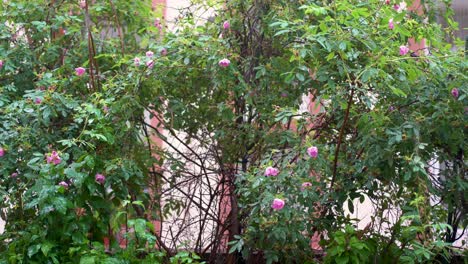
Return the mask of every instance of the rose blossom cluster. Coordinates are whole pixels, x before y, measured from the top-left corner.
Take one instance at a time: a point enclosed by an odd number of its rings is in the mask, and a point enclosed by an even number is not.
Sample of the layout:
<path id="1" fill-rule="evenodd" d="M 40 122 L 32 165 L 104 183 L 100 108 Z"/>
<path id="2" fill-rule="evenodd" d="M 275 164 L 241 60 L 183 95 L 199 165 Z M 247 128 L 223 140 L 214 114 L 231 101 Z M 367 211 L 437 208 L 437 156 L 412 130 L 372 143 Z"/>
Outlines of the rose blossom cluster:
<path id="1" fill-rule="evenodd" d="M 60 164 L 62 160 L 58 153 L 56 151 L 52 151 L 50 155 L 48 155 L 46 159 L 47 163 L 54 163 L 52 164 L 56 165 Z"/>
<path id="2" fill-rule="evenodd" d="M 267 167 L 269 168 L 266 168 L 264 175 L 268 177 L 269 176 L 277 176 L 279 174 L 279 170 L 277 168 L 271 167 Z"/>
<path id="3" fill-rule="evenodd" d="M 285 201 L 284 200 L 279 198 L 275 198 L 272 202 L 271 207 L 274 210 L 278 211 L 282 209 L 285 205 Z M 270 166 L 265 169 L 264 175 L 267 176 L 277 176 L 279 173 L 279 169 Z M 308 148 L 307 149 L 307 154 L 312 158 L 317 158 L 318 156 L 318 149 L 316 146 L 312 146 Z M 312 182 L 303 182 L 301 186 L 301 191 L 303 191 L 312 186 Z"/>

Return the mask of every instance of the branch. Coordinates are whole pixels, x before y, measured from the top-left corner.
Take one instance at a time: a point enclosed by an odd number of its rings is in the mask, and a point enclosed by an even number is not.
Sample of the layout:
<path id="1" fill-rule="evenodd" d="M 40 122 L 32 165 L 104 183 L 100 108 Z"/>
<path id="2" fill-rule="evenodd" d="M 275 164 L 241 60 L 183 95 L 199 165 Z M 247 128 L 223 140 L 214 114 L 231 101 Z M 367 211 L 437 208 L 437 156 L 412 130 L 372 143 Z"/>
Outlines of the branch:
<path id="1" fill-rule="evenodd" d="M 339 136 L 336 149 L 335 148 L 335 153 L 333 169 L 333 175 L 331 180 L 330 189 L 332 189 L 336 179 L 337 167 L 339 152 L 342 141 L 343 136 L 345 127 L 346 127 L 349 116 L 350 109 L 352 104 L 352 100 L 354 95 L 354 90 L 351 86 L 351 92 L 348 101 L 348 103 L 344 119 L 342 126 L 340 130 Z"/>

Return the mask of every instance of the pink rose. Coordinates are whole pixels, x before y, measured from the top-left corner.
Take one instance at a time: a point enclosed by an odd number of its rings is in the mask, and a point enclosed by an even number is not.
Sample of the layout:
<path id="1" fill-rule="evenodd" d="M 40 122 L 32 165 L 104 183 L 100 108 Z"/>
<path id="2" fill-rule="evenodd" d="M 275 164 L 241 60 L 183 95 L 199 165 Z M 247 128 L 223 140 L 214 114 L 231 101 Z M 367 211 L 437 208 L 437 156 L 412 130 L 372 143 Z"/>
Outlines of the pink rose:
<path id="1" fill-rule="evenodd" d="M 308 155 L 313 158 L 317 158 L 318 156 L 318 148 L 314 146 L 310 147 L 307 150 Z"/>
<path id="2" fill-rule="evenodd" d="M 61 159 L 57 152 L 56 151 L 52 151 L 52 152 L 49 156 L 48 155 L 46 159 L 47 163 L 54 163 L 52 164 L 57 165 L 61 163 Z"/>
<path id="3" fill-rule="evenodd" d="M 393 18 L 391 18 L 388 23 L 388 26 L 390 30 L 393 30 L 394 29 L 394 25 Z"/>
<path id="4" fill-rule="evenodd" d="M 75 68 L 75 71 L 77 76 L 81 76 L 85 74 L 86 69 L 82 67 L 77 67 L 79 68 Z"/>
<path id="5" fill-rule="evenodd" d="M 19 174 L 17 172 L 13 172 L 10 177 L 13 178 L 17 178 Z"/>
<path id="6" fill-rule="evenodd" d="M 95 175 L 95 181 L 102 185 L 103 184 L 104 184 L 106 179 L 104 175 L 98 173 L 98 174 Z"/>
<path id="7" fill-rule="evenodd" d="M 160 31 L 162 28 L 161 20 L 158 18 L 157 17 L 154 23 L 154 26 L 158 28 Z"/>
<path id="8" fill-rule="evenodd" d="M 64 187 L 66 189 L 68 189 L 69 185 L 67 182 L 63 181 L 62 181 L 57 185 Z"/>
<path id="9" fill-rule="evenodd" d="M 456 99 L 458 98 L 459 94 L 459 90 L 457 88 L 453 88 L 451 91 L 452 96 Z"/>
<path id="10" fill-rule="evenodd" d="M 5 155 L 6 151 L 1 147 L 0 148 L 0 157 L 3 157 Z"/>
<path id="11" fill-rule="evenodd" d="M 275 210 L 280 210 L 284 207 L 285 203 L 282 199 L 276 198 L 275 198 L 272 203 L 271 207 Z"/>
<path id="12" fill-rule="evenodd" d="M 303 191 L 309 187 L 313 186 L 311 185 L 313 184 L 309 182 L 306 182 L 302 183 L 301 187 L 301 191 Z"/>
<path id="13" fill-rule="evenodd" d="M 40 103 L 41 105 L 42 100 L 41 99 L 37 97 L 36 99 L 35 97 L 35 104 L 39 105 Z"/>
<path id="14" fill-rule="evenodd" d="M 154 22 L 154 26 L 159 27 L 160 25 L 160 18 L 156 18 Z"/>
<path id="15" fill-rule="evenodd" d="M 402 54 L 402 56 L 407 54 L 409 52 L 409 48 L 406 46 L 402 45 L 401 47 L 400 45 L 399 52 L 401 56 Z"/>
<path id="16" fill-rule="evenodd" d="M 3 60 L 0 60 L 0 70 L 2 68 L 4 63 Z"/>
<path id="17" fill-rule="evenodd" d="M 385 0 L 385 4 L 388 5 L 390 4 L 390 0 Z"/>
<path id="18" fill-rule="evenodd" d="M 166 56 L 167 54 L 167 49 L 163 47 L 160 52 L 161 56 Z"/>
<path id="19" fill-rule="evenodd" d="M 269 168 L 266 168 L 264 175 L 267 176 L 277 176 L 279 174 L 279 170 L 277 168 L 271 167 L 267 167 Z"/>
<path id="20" fill-rule="evenodd" d="M 138 67 L 138 65 L 139 67 L 141 63 L 141 59 L 139 57 L 135 57 L 134 60 L 134 65 Z"/>
<path id="21" fill-rule="evenodd" d="M 400 2 L 399 4 L 395 4 L 393 8 L 399 13 L 404 12 L 402 11 L 406 11 L 407 7 L 407 6 L 406 2 L 402 1 L 404 2 Z"/>
<path id="22" fill-rule="evenodd" d="M 230 26 L 230 25 L 229 21 L 224 21 L 223 26 L 224 30 L 229 30 Z"/>
<path id="23" fill-rule="evenodd" d="M 151 51 L 147 51 L 146 53 L 146 57 L 151 58 L 153 57 L 154 53 Z"/>
<path id="24" fill-rule="evenodd" d="M 229 66 L 230 64 L 230 60 L 225 58 L 225 59 L 220 60 L 218 64 L 220 65 L 218 66 L 225 68 Z"/>
<path id="25" fill-rule="evenodd" d="M 86 0 L 79 0 L 79 4 L 80 8 L 85 9 L 86 7 Z"/>
<path id="26" fill-rule="evenodd" d="M 152 69 L 154 65 L 154 61 L 152 60 L 148 60 L 150 61 L 146 62 L 146 66 L 150 69 Z"/>

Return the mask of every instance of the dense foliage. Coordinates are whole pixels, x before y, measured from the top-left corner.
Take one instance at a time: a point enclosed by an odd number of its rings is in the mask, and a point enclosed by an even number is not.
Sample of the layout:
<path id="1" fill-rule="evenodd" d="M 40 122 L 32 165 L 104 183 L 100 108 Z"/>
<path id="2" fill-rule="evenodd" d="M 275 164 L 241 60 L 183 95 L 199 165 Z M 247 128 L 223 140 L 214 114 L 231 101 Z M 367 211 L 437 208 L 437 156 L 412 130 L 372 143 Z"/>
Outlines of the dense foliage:
<path id="1" fill-rule="evenodd" d="M 86 2 L 68 1 L 39 1 L 5 1 L 1 3 L 0 48 L 1 70 L 0 121 L 0 144 L 2 155 L 0 162 L 2 219 L 6 220 L 5 232 L 1 235 L 0 258 L 4 263 L 67 263 L 80 261 L 84 263 L 102 263 L 104 252 L 104 240 L 109 238 L 114 246 L 113 230 L 119 230 L 121 224 L 127 221 L 127 228 L 134 228 L 141 241 L 134 248 L 145 247 L 145 243 L 155 244 L 156 237 L 146 231 L 146 221 L 142 202 L 149 199 L 143 191 L 148 181 L 148 171 L 154 162 L 141 137 L 141 117 L 150 97 L 139 89 L 139 79 L 146 74 L 146 70 L 128 69 L 133 67 L 133 55 L 142 49 L 133 32 L 148 34 L 159 32 L 150 22 L 150 4 L 142 1 L 104 1 L 86 6 Z M 133 220 L 126 219 L 132 211 L 142 212 L 133 214 Z"/>
<path id="2" fill-rule="evenodd" d="M 186 9 L 171 32 L 157 10 L 151 12 L 150 1 L 45 1 L 4 1 L 1 5 L 0 46 L 0 172 L 1 218 L 7 221 L 0 246 L 0 263 L 137 263 L 141 261 L 182 263 L 194 261 L 199 257 L 166 246 L 171 243 L 154 226 L 152 220 L 166 220 L 173 211 L 192 206 L 200 210 L 200 220 L 195 224 L 202 230 L 214 222 L 211 238 L 175 244 L 183 250 L 187 243 L 198 253 L 212 252 L 209 261 L 218 261 L 226 231 L 229 239 L 229 256 L 224 261 L 231 263 L 260 256 L 268 262 L 291 263 L 428 263 L 449 261 L 454 254 L 467 254 L 452 244 L 458 239 L 457 230 L 466 227 L 467 191 L 465 126 L 467 119 L 467 62 L 461 49 L 457 50 L 445 41 L 454 26 L 450 11 L 444 13 L 448 28 L 435 24 L 436 6 L 429 1 L 417 12 L 410 10 L 411 3 L 379 0 L 301 1 L 235 0 L 222 3 L 214 1 L 194 1 L 193 9 Z M 351 217 L 358 204 L 366 200 L 373 202 L 373 214 L 365 229 L 357 229 L 358 220 Z M 181 187 L 194 179 L 203 180 L 210 200 L 197 200 Z M 190 201 L 186 203 L 173 197 L 162 202 L 162 194 L 180 192 Z M 198 10 L 216 10 L 216 15 L 206 20 L 200 19 Z M 222 214 L 216 204 L 229 203 L 229 214 Z M 151 135 L 166 143 L 165 148 L 152 139 Z M 299 109 L 306 98 L 313 103 Z M 418 48 L 409 42 L 425 42 Z"/>

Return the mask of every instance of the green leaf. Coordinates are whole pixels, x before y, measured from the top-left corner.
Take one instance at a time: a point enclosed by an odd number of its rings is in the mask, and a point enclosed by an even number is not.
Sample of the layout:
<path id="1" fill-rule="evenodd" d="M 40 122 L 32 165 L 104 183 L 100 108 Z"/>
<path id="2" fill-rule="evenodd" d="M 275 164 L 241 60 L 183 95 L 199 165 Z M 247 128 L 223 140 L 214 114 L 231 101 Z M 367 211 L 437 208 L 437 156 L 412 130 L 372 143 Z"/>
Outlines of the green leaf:
<path id="1" fill-rule="evenodd" d="M 303 82 L 305 79 L 304 75 L 300 73 L 296 73 L 296 77 L 299 81 Z"/>
<path id="2" fill-rule="evenodd" d="M 82 256 L 80 260 L 80 264 L 96 264 L 96 257 L 94 256 Z"/>
<path id="3" fill-rule="evenodd" d="M 229 254 L 230 254 L 234 253 L 237 249 L 237 242 L 235 245 L 231 246 L 231 248 L 229 250 Z"/>
<path id="4" fill-rule="evenodd" d="M 390 88 L 395 95 L 403 97 L 407 97 L 407 94 L 402 91 L 401 89 L 394 87 L 390 86 Z"/>
<path id="5" fill-rule="evenodd" d="M 360 203 L 362 204 L 365 200 L 365 196 L 363 195 L 362 194 L 359 198 Z"/>
<path id="6" fill-rule="evenodd" d="M 336 53 L 332 52 L 328 54 L 326 58 L 327 62 L 328 61 L 332 60 L 335 56 L 335 54 Z"/>
<path id="7" fill-rule="evenodd" d="M 347 255 L 342 255 L 337 257 L 336 256 L 335 260 L 337 264 L 344 264 L 348 263 L 349 259 L 349 256 Z"/>
<path id="8" fill-rule="evenodd" d="M 354 212 L 354 205 L 352 200 L 350 199 L 348 199 L 348 208 L 351 214 L 355 213 Z"/>
<path id="9" fill-rule="evenodd" d="M 54 197 L 52 203 L 54 208 L 59 212 L 63 214 L 65 214 L 67 210 L 67 200 L 63 197 Z"/>
<path id="10" fill-rule="evenodd" d="M 35 244 L 30 246 L 29 245 L 27 253 L 30 258 L 38 252 L 41 247 L 41 244 Z"/>
<path id="11" fill-rule="evenodd" d="M 44 242 L 41 246 L 41 250 L 45 257 L 46 256 L 47 258 L 49 251 L 50 253 L 50 248 L 51 250 L 54 246 L 55 245 L 49 242 Z"/>
<path id="12" fill-rule="evenodd" d="M 347 43 L 343 41 L 339 43 L 339 49 L 343 51 L 345 51 L 347 46 L 346 44 Z"/>
<path id="13" fill-rule="evenodd" d="M 275 32 L 275 36 L 277 36 L 285 34 L 291 31 L 290 29 L 284 29 L 282 30 L 281 30 L 276 33 Z"/>

